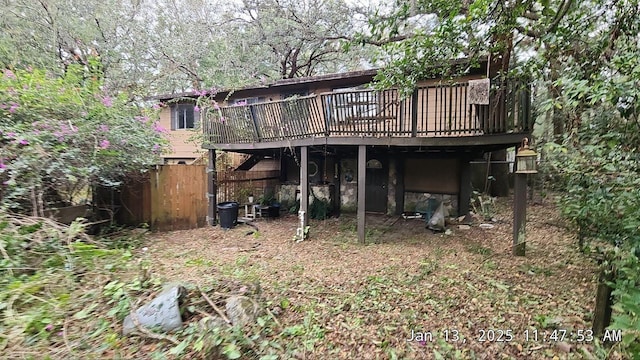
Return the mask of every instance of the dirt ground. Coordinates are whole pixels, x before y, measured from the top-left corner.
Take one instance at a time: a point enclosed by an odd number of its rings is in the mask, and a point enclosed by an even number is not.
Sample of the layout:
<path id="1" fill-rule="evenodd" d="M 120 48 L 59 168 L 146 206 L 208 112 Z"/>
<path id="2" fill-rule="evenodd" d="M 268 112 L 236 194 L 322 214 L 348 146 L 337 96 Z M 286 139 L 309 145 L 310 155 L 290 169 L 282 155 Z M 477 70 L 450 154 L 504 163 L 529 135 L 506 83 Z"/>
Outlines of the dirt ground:
<path id="1" fill-rule="evenodd" d="M 307 359 L 402 359 L 459 358 L 497 359 L 584 358 L 599 357 L 589 333 L 593 311 L 596 282 L 596 264 L 577 250 L 575 239 L 569 234 L 550 200 L 528 207 L 526 257 L 512 257 L 512 216 L 510 200 L 502 199 L 498 205 L 493 229 L 481 229 L 478 220 L 467 230 L 451 225 L 452 234 L 434 233 L 426 229 L 424 221 L 377 215 L 367 216 L 367 245 L 357 244 L 355 215 L 347 215 L 322 221 L 310 221 L 310 239 L 299 243 L 293 241 L 298 219 L 293 215 L 255 221 L 258 231 L 244 224 L 226 231 L 216 227 L 152 234 L 147 241 L 148 253 L 154 264 L 153 270 L 170 281 L 190 282 L 202 285 L 224 279 L 260 283 L 264 296 L 274 304 L 288 304 L 278 318 L 284 328 L 299 325 L 300 331 L 290 338 L 297 357 Z"/>

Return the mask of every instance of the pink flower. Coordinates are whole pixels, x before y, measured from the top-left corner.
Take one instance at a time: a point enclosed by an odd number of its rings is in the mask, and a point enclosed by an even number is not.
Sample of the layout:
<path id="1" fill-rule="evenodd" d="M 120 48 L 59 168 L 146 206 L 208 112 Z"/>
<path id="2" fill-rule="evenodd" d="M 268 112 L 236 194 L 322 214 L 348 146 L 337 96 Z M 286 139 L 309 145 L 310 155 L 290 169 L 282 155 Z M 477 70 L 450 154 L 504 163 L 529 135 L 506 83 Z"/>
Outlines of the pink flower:
<path id="1" fill-rule="evenodd" d="M 213 106 L 215 110 L 219 110 L 220 108 L 217 102 L 214 102 Z"/>
<path id="2" fill-rule="evenodd" d="M 12 104 L 8 111 L 11 113 L 14 113 L 19 106 L 17 103 L 12 103 Z"/>
<path id="3" fill-rule="evenodd" d="M 26 139 L 22 139 L 17 142 L 21 145 L 28 145 L 29 143 Z"/>
<path id="4" fill-rule="evenodd" d="M 110 142 L 107 140 L 105 139 L 101 141 L 99 145 L 101 149 L 106 149 L 110 146 Z"/>
<path id="5" fill-rule="evenodd" d="M 159 144 L 154 144 L 152 148 L 152 152 L 156 153 L 159 152 L 160 148 Z"/>
<path id="6" fill-rule="evenodd" d="M 101 126 L 99 127 L 102 132 L 107 132 L 109 131 L 109 127 L 107 125 L 101 124 L 103 125 L 99 125 Z"/>
<path id="7" fill-rule="evenodd" d="M 156 131 L 158 133 L 165 133 L 168 131 L 162 126 L 161 126 L 159 122 L 154 122 L 153 127 L 154 131 Z"/>
<path id="8" fill-rule="evenodd" d="M 155 104 L 151 107 L 155 110 L 157 110 L 161 108 L 160 104 Z"/>
<path id="9" fill-rule="evenodd" d="M 102 98 L 102 104 L 107 107 L 111 107 L 113 105 L 111 97 L 107 96 L 106 96 Z"/>
<path id="10" fill-rule="evenodd" d="M 220 122 L 223 123 L 225 122 L 225 118 L 224 117 L 220 117 Z"/>
<path id="11" fill-rule="evenodd" d="M 46 331 L 50 331 L 53 330 L 53 325 L 51 324 L 47 324 L 49 325 L 46 325 L 45 329 Z"/>
<path id="12" fill-rule="evenodd" d="M 195 112 L 199 112 L 200 110 L 200 108 L 196 105 L 195 107 L 194 105 L 194 110 Z"/>
<path id="13" fill-rule="evenodd" d="M 4 72 L 4 76 L 9 79 L 16 79 L 16 77 L 14 73 L 10 70 L 9 69 L 5 69 Z"/>
<path id="14" fill-rule="evenodd" d="M 8 167 L 2 162 L 0 162 L 0 169 L 5 169 Z"/>
<path id="15" fill-rule="evenodd" d="M 15 138 L 17 134 L 14 132 L 9 132 L 5 134 L 7 135 L 7 137 L 11 138 Z"/>

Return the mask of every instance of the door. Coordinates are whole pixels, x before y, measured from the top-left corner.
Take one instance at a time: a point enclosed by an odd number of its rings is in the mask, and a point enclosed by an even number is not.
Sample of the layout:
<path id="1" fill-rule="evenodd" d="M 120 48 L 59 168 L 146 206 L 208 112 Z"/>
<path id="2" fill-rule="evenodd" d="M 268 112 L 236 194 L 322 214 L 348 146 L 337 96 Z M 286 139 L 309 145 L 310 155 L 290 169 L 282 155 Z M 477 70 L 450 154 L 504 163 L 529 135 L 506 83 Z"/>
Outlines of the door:
<path id="1" fill-rule="evenodd" d="M 366 198 L 365 203 L 365 210 L 371 212 L 377 212 L 386 213 L 387 209 L 387 193 L 388 171 L 387 163 L 383 159 L 377 158 L 372 158 L 366 162 L 366 187 L 365 194 Z"/>

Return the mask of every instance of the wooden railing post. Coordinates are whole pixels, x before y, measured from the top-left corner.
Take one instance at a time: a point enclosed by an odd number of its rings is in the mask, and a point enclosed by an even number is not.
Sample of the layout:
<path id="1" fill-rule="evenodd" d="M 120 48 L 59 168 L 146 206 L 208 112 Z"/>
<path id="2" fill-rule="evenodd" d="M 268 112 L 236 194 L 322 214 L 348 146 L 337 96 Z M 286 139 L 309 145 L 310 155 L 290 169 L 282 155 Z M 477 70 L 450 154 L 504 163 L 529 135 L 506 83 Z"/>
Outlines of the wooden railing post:
<path id="1" fill-rule="evenodd" d="M 417 88 L 413 91 L 411 99 L 411 136 L 416 138 L 417 134 L 418 112 L 418 92 Z M 425 131 L 428 129 L 424 129 Z"/>

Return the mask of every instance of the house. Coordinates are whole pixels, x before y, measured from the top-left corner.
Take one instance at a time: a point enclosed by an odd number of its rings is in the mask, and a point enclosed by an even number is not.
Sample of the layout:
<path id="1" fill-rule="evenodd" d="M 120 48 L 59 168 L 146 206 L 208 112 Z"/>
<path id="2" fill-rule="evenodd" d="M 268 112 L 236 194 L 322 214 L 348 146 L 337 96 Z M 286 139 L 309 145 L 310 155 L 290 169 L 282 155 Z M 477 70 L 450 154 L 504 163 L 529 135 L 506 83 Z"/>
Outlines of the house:
<path id="1" fill-rule="evenodd" d="M 411 96 L 403 98 L 397 89 L 375 91 L 369 86 L 377 72 L 373 70 L 282 80 L 263 86 L 240 89 L 233 92 L 221 91 L 214 95 L 215 104 L 202 113 L 203 148 L 214 154 L 215 150 L 248 154 L 247 165 L 279 168 L 281 175 L 281 184 L 277 192 L 281 202 L 300 202 L 300 209 L 308 213 L 310 200 L 325 199 L 335 211 L 357 211 L 359 239 L 364 240 L 364 220 L 366 212 L 397 214 L 412 211 L 425 211 L 441 202 L 449 204 L 453 212 L 460 215 L 469 213 L 471 190 L 470 160 L 482 157 L 484 153 L 516 146 L 529 134 L 532 124 L 530 118 L 530 94 L 526 81 L 512 80 L 501 83 L 486 76 L 494 73 L 485 62 L 465 75 L 452 79 L 427 79 L 420 82 Z M 209 207 L 210 221 L 215 221 L 215 196 Z M 215 178 L 210 176 L 210 193 L 215 194 Z M 215 168 L 215 157 L 209 157 L 209 168 Z"/>

